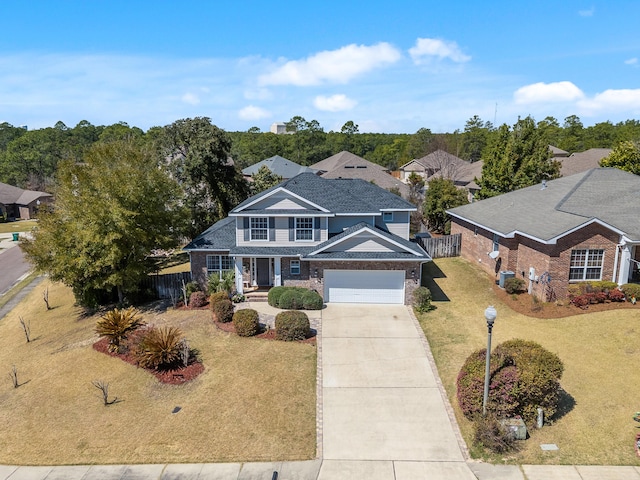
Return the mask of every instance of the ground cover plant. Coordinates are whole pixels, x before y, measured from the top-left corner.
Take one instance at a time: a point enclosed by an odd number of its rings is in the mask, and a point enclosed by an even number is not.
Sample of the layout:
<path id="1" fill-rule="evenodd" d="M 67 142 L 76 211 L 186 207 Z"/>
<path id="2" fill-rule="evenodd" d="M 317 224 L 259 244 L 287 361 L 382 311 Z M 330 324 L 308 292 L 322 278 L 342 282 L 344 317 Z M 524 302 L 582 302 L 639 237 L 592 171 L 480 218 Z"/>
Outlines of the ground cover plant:
<path id="1" fill-rule="evenodd" d="M 487 327 L 483 312 L 488 305 L 494 305 L 498 313 L 493 329 L 493 346 L 514 338 L 534 341 L 560 357 L 564 365 L 561 385 L 563 389 L 558 412 L 551 425 L 529 431 L 531 438 L 521 443 L 519 451 L 505 455 L 488 456 L 492 461 L 528 464 L 569 464 L 640 465 L 633 448 L 636 430 L 632 417 L 637 410 L 640 393 L 640 349 L 637 340 L 640 329 L 640 308 L 627 302 L 594 305 L 603 311 L 582 310 L 570 305 L 543 307 L 541 312 L 570 312 L 563 318 L 537 318 L 514 311 L 511 306 L 518 303 L 494 285 L 495 280 L 474 265 L 460 258 L 436 260 L 427 266 L 428 287 L 433 293 L 436 310 L 418 316 L 429 342 L 442 380 L 464 436 L 473 456 L 486 457 L 485 453 L 473 447 L 473 424 L 464 417 L 456 399 L 456 379 L 462 365 L 471 352 L 486 347 Z M 560 450 L 553 452 L 541 451 L 541 443 L 556 443 Z M 524 312 L 530 312 L 530 300 Z"/>
<path id="2" fill-rule="evenodd" d="M 195 380 L 179 385 L 162 384 L 148 371 L 92 349 L 98 337 L 94 330 L 99 316 L 87 316 L 74 305 L 71 289 L 45 281 L 0 322 L 0 372 L 5 381 L 0 381 L 0 420 L 4 428 L 0 441 L 0 464 L 54 465 L 59 464 L 184 463 L 312 459 L 315 455 L 316 435 L 315 423 L 316 353 L 314 346 L 293 342 L 278 342 L 239 337 L 220 330 L 213 324 L 209 310 L 156 310 L 150 307 L 140 309 L 144 322 L 157 327 L 172 326 L 180 329 L 192 348 L 198 349 L 205 369 Z M 109 384 L 109 400 L 118 397 L 117 402 L 106 407 L 94 381 Z M 26 344 L 18 316 L 30 321 L 32 341 Z M 41 298 L 42 290 L 48 286 L 52 310 L 47 311 Z M 10 377 L 13 364 L 17 370 L 20 386 L 15 388 Z"/>

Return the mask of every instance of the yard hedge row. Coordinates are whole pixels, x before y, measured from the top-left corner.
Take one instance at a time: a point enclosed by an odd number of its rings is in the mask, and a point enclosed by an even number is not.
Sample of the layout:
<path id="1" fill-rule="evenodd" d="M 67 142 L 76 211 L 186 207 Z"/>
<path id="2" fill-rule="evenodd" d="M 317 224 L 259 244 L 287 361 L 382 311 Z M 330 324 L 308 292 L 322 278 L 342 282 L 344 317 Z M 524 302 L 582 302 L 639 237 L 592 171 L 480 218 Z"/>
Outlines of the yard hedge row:
<path id="1" fill-rule="evenodd" d="M 314 291 L 299 287 L 294 287 L 278 286 L 270 289 L 268 295 L 268 301 L 269 305 L 278 308 L 289 310 L 320 310 L 323 306 L 323 299 L 321 295 Z"/>

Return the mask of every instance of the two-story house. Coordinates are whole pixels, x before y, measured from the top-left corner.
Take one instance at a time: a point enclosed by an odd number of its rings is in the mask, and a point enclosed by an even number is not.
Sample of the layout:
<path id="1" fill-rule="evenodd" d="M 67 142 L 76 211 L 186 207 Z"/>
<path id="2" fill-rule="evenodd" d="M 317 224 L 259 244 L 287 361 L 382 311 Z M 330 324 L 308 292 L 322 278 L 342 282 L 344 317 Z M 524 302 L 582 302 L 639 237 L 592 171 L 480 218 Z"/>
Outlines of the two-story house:
<path id="1" fill-rule="evenodd" d="M 242 294 L 247 288 L 286 285 L 310 287 L 322 294 L 326 302 L 359 303 L 409 303 L 414 289 L 420 285 L 421 265 L 431 259 L 419 245 L 409 240 L 409 217 L 415 206 L 398 196 L 362 179 L 326 179 L 310 173 L 303 173 L 244 201 L 230 212 L 229 216 L 213 225 L 184 248 L 190 253 L 192 275 L 195 281 L 205 284 L 209 275 L 222 275 L 225 271 L 235 270 L 236 290 Z"/>

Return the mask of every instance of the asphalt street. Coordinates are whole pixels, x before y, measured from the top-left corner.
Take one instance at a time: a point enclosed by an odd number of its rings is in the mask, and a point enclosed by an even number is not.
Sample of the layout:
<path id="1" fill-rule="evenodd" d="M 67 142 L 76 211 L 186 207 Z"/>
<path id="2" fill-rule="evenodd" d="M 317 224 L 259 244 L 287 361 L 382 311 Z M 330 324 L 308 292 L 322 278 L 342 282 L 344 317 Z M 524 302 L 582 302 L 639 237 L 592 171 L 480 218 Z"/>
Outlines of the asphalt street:
<path id="1" fill-rule="evenodd" d="M 0 296 L 7 292 L 20 278 L 31 270 L 31 266 L 25 259 L 24 254 L 18 246 L 6 249 L 0 250 Z"/>

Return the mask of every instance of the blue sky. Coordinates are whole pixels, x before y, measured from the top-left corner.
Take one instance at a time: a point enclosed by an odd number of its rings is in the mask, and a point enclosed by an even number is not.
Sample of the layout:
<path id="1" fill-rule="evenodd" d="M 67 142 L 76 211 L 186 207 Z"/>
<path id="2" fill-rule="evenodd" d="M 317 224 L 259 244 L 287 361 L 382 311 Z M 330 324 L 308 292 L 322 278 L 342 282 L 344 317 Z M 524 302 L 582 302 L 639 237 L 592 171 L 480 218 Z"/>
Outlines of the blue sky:
<path id="1" fill-rule="evenodd" d="M 438 133 L 461 129 L 473 114 L 497 124 L 513 124 L 519 116 L 532 115 L 537 121 L 552 115 L 561 122 L 569 115 L 578 115 L 586 126 L 608 120 L 616 122 L 640 117 L 640 1 L 519 1 L 351 1 L 296 2 L 204 0 L 109 0 L 35 0 L 0 2 L 0 121 L 35 128 L 53 126 L 59 119 L 71 127 L 83 119 L 100 126 L 122 121 L 145 129 L 187 117 L 206 116 L 222 129 L 241 132 L 255 125 L 266 132 L 273 122 L 287 121 L 296 115 L 317 120 L 326 131 L 339 130 L 346 121 L 353 120 L 363 132 L 412 133 L 425 126 Z"/>

